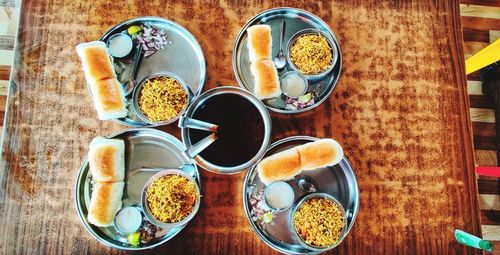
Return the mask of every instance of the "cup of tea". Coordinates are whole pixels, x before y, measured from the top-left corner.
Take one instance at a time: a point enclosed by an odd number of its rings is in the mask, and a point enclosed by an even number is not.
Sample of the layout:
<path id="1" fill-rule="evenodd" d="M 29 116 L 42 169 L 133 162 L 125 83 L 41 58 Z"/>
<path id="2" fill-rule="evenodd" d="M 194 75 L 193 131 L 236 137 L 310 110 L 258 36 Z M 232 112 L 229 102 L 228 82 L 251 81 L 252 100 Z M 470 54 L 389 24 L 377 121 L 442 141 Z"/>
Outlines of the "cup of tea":
<path id="1" fill-rule="evenodd" d="M 212 89 L 202 94 L 191 103 L 185 112 L 184 116 L 194 119 L 219 125 L 215 135 L 217 139 L 199 153 L 194 158 L 198 165 L 209 171 L 226 174 L 238 173 L 256 164 L 264 155 L 270 142 L 271 130 L 271 119 L 268 111 L 264 104 L 257 98 L 247 91 L 234 87 L 225 86 Z M 188 149 L 208 136 L 213 134 L 209 131 L 200 130 L 191 128 L 181 127 L 182 141 Z"/>

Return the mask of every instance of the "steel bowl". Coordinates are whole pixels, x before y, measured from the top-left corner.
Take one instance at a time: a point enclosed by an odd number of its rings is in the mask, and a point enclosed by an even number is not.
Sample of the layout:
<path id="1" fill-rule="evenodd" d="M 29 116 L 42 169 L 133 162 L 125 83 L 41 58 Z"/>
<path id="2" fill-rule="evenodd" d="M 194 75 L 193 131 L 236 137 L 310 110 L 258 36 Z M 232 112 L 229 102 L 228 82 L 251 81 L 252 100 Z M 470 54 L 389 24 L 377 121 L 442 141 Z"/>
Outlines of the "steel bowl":
<path id="1" fill-rule="evenodd" d="M 117 212 L 113 221 L 113 225 L 116 231 L 124 235 L 128 235 L 133 233 L 140 229 L 143 220 L 142 216 L 142 212 L 141 209 L 135 206 L 124 206 Z M 117 221 L 118 217 L 117 217 L 119 213 L 125 209 L 127 208 L 132 208 L 138 212 L 139 213 L 141 222 L 134 231 L 126 231 L 120 228 L 118 223 Z"/>
<path id="2" fill-rule="evenodd" d="M 108 52 L 109 55 L 118 59 L 126 58 L 126 57 L 130 55 L 134 48 L 134 46 L 132 38 L 126 33 L 116 33 L 109 37 L 108 42 L 107 40 L 106 45 Z M 110 46 L 111 41 L 117 37 L 123 37 L 128 38 L 127 41 L 129 44 L 130 48 L 127 54 L 119 56 L 115 55 L 113 55 L 109 46 Z M 111 61 L 113 64 L 113 59 Z"/>
<path id="3" fill-rule="evenodd" d="M 330 73 L 333 69 L 339 57 L 339 52 L 336 45 L 333 40 L 329 35 L 322 31 L 315 29 L 307 28 L 309 29 L 304 29 L 299 31 L 292 36 L 288 42 L 286 50 L 287 61 L 289 65 L 293 70 L 298 72 L 304 75 L 308 80 L 315 81 L 320 80 Z M 316 74 L 305 74 L 301 72 L 291 59 L 291 48 L 299 37 L 309 34 L 320 35 L 326 39 L 332 50 L 332 60 L 328 68 L 324 71 L 320 73 Z"/>
<path id="4" fill-rule="evenodd" d="M 254 157 L 245 163 L 235 166 L 229 166 L 231 167 L 217 165 L 206 160 L 199 155 L 194 158 L 198 165 L 209 171 L 224 174 L 235 174 L 251 167 L 259 161 L 264 155 L 270 142 L 272 125 L 271 122 L 271 118 L 265 105 L 261 101 L 248 91 L 238 88 L 230 86 L 224 86 L 222 87 L 218 87 L 207 91 L 195 99 L 189 106 L 185 113 L 185 117 L 193 117 L 194 113 L 210 98 L 225 94 L 232 94 L 240 96 L 251 102 L 258 110 L 264 122 L 264 137 L 260 148 Z M 189 148 L 193 145 L 190 137 L 188 128 L 181 128 L 181 134 L 184 145 Z M 231 108 L 236 106 L 227 106 Z"/>
<path id="5" fill-rule="evenodd" d="M 332 249 L 339 245 L 343 240 L 347 234 L 347 223 L 345 210 L 341 203 L 336 199 L 332 196 L 326 193 L 321 193 L 313 193 L 309 194 L 302 198 L 292 210 L 290 224 L 291 222 L 291 231 L 294 235 L 299 243 L 301 245 L 305 248 L 317 252 L 324 252 Z M 294 220 L 293 220 L 296 212 L 304 203 L 313 198 L 325 198 L 334 202 L 340 209 L 342 213 L 342 217 L 344 222 L 344 227 L 338 241 L 335 243 L 325 247 L 315 246 L 307 244 L 297 232 L 295 227 Z"/>
<path id="6" fill-rule="evenodd" d="M 297 71 L 289 71 L 285 73 L 284 73 L 280 79 L 280 81 L 282 92 L 284 95 L 290 98 L 298 98 L 303 95 L 308 91 L 309 83 L 306 77 L 301 73 Z M 284 82 L 287 77 L 295 74 L 299 76 L 299 77 L 306 85 L 301 95 L 297 96 L 293 96 L 288 94 L 284 88 Z"/>
<path id="7" fill-rule="evenodd" d="M 174 228 L 179 227 L 185 225 L 195 216 L 199 209 L 200 205 L 201 197 L 201 193 L 198 185 L 195 179 L 182 170 L 176 169 L 167 169 L 153 175 L 145 184 L 142 192 L 141 203 L 142 209 L 147 219 L 155 225 L 162 228 Z M 155 218 L 152 214 L 147 203 L 147 199 L 146 194 L 147 190 L 152 183 L 159 178 L 168 175 L 179 175 L 186 178 L 190 181 L 195 183 L 196 191 L 198 195 L 196 202 L 190 214 L 180 221 L 173 223 L 169 223 L 163 222 Z"/>
<path id="8" fill-rule="evenodd" d="M 168 72 L 162 72 L 158 73 L 151 74 L 143 78 L 139 83 L 134 89 L 133 94 L 133 99 L 134 109 L 138 117 L 142 120 L 147 123 L 155 126 L 166 125 L 174 122 L 179 119 L 179 118 L 186 110 L 191 101 L 193 96 L 189 88 L 185 82 L 178 76 L 172 73 Z M 151 79 L 157 78 L 159 77 L 169 77 L 174 79 L 178 81 L 178 82 L 187 94 L 188 95 L 187 104 L 176 116 L 172 118 L 167 120 L 157 121 L 151 121 L 142 111 L 139 106 L 139 97 L 143 87 L 146 82 Z"/>
<path id="9" fill-rule="evenodd" d="M 280 212 L 288 210 L 293 204 L 294 198 L 294 194 L 295 196 L 293 189 L 287 182 L 281 181 L 275 181 L 270 184 L 264 189 L 263 200 L 268 207 L 272 210 L 276 212 Z M 276 185 L 279 183 L 283 183 L 286 184 L 287 189 L 291 192 L 292 196 L 292 200 L 290 204 L 288 206 L 280 208 L 273 207 L 269 202 L 267 196 L 268 193 L 271 186 Z"/>

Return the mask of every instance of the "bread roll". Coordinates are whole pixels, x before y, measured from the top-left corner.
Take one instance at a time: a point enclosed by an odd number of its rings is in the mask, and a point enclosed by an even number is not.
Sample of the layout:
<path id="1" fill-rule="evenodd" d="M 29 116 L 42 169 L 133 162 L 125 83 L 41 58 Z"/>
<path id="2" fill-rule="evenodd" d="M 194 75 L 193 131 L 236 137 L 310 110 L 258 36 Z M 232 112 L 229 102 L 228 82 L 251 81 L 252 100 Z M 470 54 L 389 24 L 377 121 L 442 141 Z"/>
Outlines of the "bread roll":
<path id="1" fill-rule="evenodd" d="M 107 139 L 103 137 L 96 137 L 91 142 L 88 156 L 88 160 L 93 180 L 100 182 L 120 182 L 124 180 L 124 158 L 125 146 L 123 140 L 115 139 Z"/>
<path id="2" fill-rule="evenodd" d="M 279 152 L 264 159 L 257 165 L 257 169 L 260 179 L 265 185 L 269 185 L 272 181 L 285 181 L 291 179 L 295 176 L 301 172 L 300 156 L 297 149 L 292 148 L 287 150 Z"/>
<path id="3" fill-rule="evenodd" d="M 342 148 L 339 143 L 332 139 L 321 139 L 316 141 L 304 144 L 296 147 L 300 155 L 301 169 L 304 170 L 312 170 L 328 166 L 332 166 L 339 163 L 343 157 L 343 152 Z"/>
<path id="4" fill-rule="evenodd" d="M 272 46 L 271 27 L 268 25 L 254 25 L 247 28 L 248 40 L 247 45 L 249 52 L 250 63 L 254 63 L 259 60 L 264 59 L 271 59 Z"/>
<path id="5" fill-rule="evenodd" d="M 93 41 L 95 42 L 82 43 L 77 46 L 77 53 L 80 57 L 87 82 L 90 88 L 92 94 L 95 107 L 98 113 L 98 119 L 103 120 L 127 117 L 128 111 L 122 86 L 118 81 L 106 47 L 105 43 L 100 41 Z"/>
<path id="6" fill-rule="evenodd" d="M 104 227 L 113 225 L 113 221 L 116 214 L 122 207 L 122 199 L 124 186 L 124 182 L 108 183 L 98 182 L 94 185 L 88 213 L 88 222 L 96 226 Z"/>
<path id="7" fill-rule="evenodd" d="M 274 98 L 280 96 L 282 92 L 281 89 L 277 71 L 272 60 L 260 60 L 250 65 L 250 69 L 252 74 L 254 78 L 254 94 L 257 98 L 262 99 Z"/>
<path id="8" fill-rule="evenodd" d="M 303 171 L 313 170 L 319 168 L 336 165 L 343 159 L 343 150 L 339 143 L 332 139 L 321 139 L 316 141 L 308 143 L 285 150 L 265 158 L 257 165 L 257 169 L 260 180 L 267 186 L 274 181 L 284 181 L 292 179 Z"/>
<path id="9" fill-rule="evenodd" d="M 119 81 L 115 78 L 92 82 L 88 84 L 90 88 L 94 103 L 96 109 L 100 120 L 106 120 L 118 118 L 123 118 L 128 115 L 128 111 L 126 107 L 126 101 L 122 85 L 118 82 Z"/>
<path id="10" fill-rule="evenodd" d="M 105 43 L 100 41 L 92 41 L 94 42 L 82 43 L 77 46 L 77 53 L 81 60 L 86 77 L 87 83 L 92 83 L 98 81 L 113 78 L 117 78 L 107 50 Z"/>

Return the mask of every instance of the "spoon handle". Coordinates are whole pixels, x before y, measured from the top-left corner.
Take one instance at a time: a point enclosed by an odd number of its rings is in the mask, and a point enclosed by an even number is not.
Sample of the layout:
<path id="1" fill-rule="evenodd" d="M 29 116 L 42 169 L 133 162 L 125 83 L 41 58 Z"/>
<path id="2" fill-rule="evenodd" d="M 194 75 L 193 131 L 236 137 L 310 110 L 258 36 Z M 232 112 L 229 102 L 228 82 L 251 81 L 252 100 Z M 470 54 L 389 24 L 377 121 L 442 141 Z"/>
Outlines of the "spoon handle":
<path id="1" fill-rule="evenodd" d="M 138 170 L 140 171 L 147 172 L 151 172 L 155 173 L 168 169 L 178 169 L 183 171 L 194 177 L 195 175 L 196 168 L 191 164 L 184 164 L 179 167 L 142 167 L 138 169 L 131 171 L 133 172 Z"/>
<path id="2" fill-rule="evenodd" d="M 280 51 L 284 50 L 283 49 L 283 45 L 285 30 L 285 22 L 286 21 L 282 20 L 280 26 Z"/>
<path id="3" fill-rule="evenodd" d="M 216 140 L 217 140 L 217 137 L 215 133 L 213 133 L 198 142 L 186 150 L 186 152 L 190 158 L 194 158 L 195 157 L 210 145 Z"/>
<path id="4" fill-rule="evenodd" d="M 179 119 L 178 126 L 180 128 L 188 128 L 202 130 L 214 132 L 217 132 L 219 126 L 215 124 L 210 123 L 195 119 L 183 116 L 182 115 Z"/>
<path id="5" fill-rule="evenodd" d="M 139 64 L 142 58 L 142 47 L 139 43 L 137 46 L 136 53 L 134 57 L 134 59 L 132 65 L 132 69 L 131 71 L 129 80 L 131 79 L 135 79 L 135 77 L 136 77 Z"/>
<path id="6" fill-rule="evenodd" d="M 125 96 L 127 96 L 131 93 L 132 93 L 136 85 L 135 79 L 140 61 L 141 61 L 142 53 L 142 47 L 139 43 L 136 47 L 136 50 L 132 64 L 131 70 L 130 71 L 128 80 L 124 82 L 123 86 L 124 90 Z"/>

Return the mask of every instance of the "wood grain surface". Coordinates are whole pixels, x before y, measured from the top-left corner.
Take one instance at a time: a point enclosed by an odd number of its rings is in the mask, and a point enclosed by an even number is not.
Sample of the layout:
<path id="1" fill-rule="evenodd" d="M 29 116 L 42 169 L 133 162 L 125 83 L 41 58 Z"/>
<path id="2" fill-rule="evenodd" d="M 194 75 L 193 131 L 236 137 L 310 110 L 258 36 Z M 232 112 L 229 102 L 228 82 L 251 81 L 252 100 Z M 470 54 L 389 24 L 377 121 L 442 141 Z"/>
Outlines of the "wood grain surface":
<path id="1" fill-rule="evenodd" d="M 331 253 L 344 254 L 475 254 L 480 252 L 460 245 L 453 239 L 453 229 L 459 228 L 477 235 L 481 234 L 472 148 L 472 128 L 469 117 L 458 2 L 452 1 L 395 1 L 388 3 L 377 1 L 276 1 L 272 3 L 265 1 L 41 1 L 24 1 L 10 93 L 0 175 L 0 249 L 2 253 L 46 254 L 67 253 L 90 254 L 125 254 L 100 244 L 86 231 L 76 215 L 73 188 L 79 166 L 86 154 L 90 140 L 97 135 L 106 135 L 125 128 L 115 123 L 98 121 L 84 79 L 74 46 L 81 42 L 95 40 L 112 26 L 128 18 L 151 15 L 168 18 L 186 27 L 201 43 L 207 62 L 207 88 L 236 84 L 231 65 L 231 51 L 234 39 L 246 20 L 266 9 L 281 6 L 294 6 L 314 13 L 328 23 L 339 39 L 344 58 L 343 74 L 333 96 L 311 113 L 289 116 L 273 114 L 273 140 L 299 134 L 335 138 L 341 143 L 357 174 L 360 191 L 361 208 L 355 226 L 341 245 Z M 227 176 L 213 174 L 202 171 L 204 197 L 200 212 L 184 231 L 168 243 L 150 252 L 176 254 L 275 254 L 252 231 L 244 214 L 241 198 L 243 174 Z M 172 126 L 161 128 L 179 137 L 179 131 Z"/>

